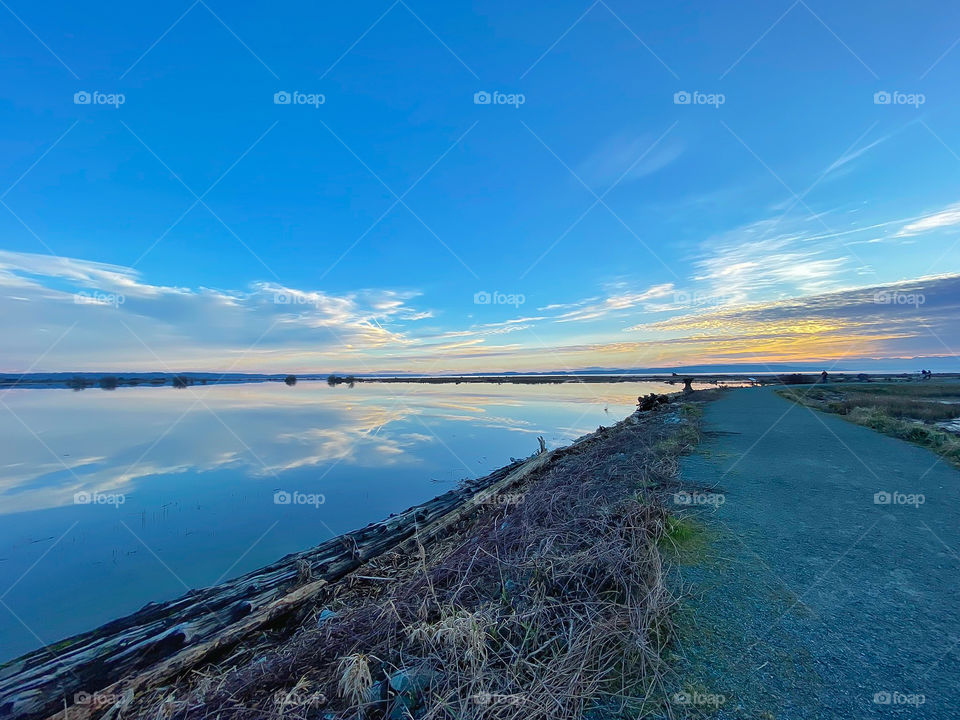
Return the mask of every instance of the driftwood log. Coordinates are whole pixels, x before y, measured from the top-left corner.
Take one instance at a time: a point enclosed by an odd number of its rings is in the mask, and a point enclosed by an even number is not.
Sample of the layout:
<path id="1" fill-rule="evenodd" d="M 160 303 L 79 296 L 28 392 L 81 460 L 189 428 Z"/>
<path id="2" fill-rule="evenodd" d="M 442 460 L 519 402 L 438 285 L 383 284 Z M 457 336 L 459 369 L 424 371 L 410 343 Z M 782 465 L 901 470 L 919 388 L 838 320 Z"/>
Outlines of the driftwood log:
<path id="1" fill-rule="evenodd" d="M 252 634 L 273 627 L 294 627 L 324 595 L 325 588 L 370 560 L 392 549 L 408 551 L 441 535 L 452 526 L 476 512 L 496 494 L 516 484 L 549 463 L 558 451 L 549 451 L 507 466 L 382 521 L 333 539 L 307 551 L 289 555 L 274 564 L 214 587 L 193 591 L 169 602 L 148 604 L 135 613 L 0 666 L 0 718 L 73 720 L 114 717 L 125 701 L 140 691 L 160 684 L 206 661 L 215 661 Z"/>

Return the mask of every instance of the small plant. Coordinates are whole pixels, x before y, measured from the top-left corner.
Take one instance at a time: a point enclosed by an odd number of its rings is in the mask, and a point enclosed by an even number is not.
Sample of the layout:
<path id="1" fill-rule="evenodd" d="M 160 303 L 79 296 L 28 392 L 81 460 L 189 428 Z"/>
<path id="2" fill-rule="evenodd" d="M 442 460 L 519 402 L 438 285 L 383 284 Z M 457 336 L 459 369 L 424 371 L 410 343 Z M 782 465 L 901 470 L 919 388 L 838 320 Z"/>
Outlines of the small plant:
<path id="1" fill-rule="evenodd" d="M 490 622 L 478 612 L 472 613 L 463 609 L 447 610 L 440 621 L 433 624 L 423 624 L 412 628 L 409 634 L 410 640 L 450 652 L 455 656 L 462 657 L 470 664 L 479 664 L 487 659 L 487 632 Z"/>
<path id="2" fill-rule="evenodd" d="M 287 375 L 284 381 L 287 386 L 292 386 L 296 385 L 297 381 L 296 376 L 292 375 Z"/>
<path id="3" fill-rule="evenodd" d="M 338 689 L 341 697 L 345 698 L 354 705 L 359 705 L 364 702 L 369 691 L 374 686 L 368 656 L 362 653 L 354 653 L 340 659 L 337 670 L 339 676 Z"/>
<path id="4" fill-rule="evenodd" d="M 703 410 L 701 406 L 691 403 L 683 403 L 680 408 L 680 414 L 686 418 L 697 419 L 703 417 Z"/>

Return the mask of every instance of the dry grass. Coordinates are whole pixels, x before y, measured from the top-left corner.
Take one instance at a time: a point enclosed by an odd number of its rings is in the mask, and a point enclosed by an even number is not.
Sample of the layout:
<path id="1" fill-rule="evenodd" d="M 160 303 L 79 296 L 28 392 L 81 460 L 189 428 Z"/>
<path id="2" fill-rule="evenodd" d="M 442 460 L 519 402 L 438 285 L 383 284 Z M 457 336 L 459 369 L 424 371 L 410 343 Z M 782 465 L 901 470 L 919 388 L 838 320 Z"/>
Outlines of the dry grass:
<path id="1" fill-rule="evenodd" d="M 336 673 L 339 679 L 337 687 L 339 696 L 346 699 L 350 704 L 359 705 L 364 701 L 373 685 L 369 658 L 361 653 L 355 653 L 341 658 L 337 666 Z"/>
<path id="2" fill-rule="evenodd" d="M 856 408 L 876 408 L 890 417 L 921 420 L 925 422 L 934 422 L 951 419 L 960 416 L 960 405 L 941 401 L 952 398 L 960 401 L 960 386 L 953 384 L 931 384 L 913 383 L 895 385 L 891 384 L 861 385 L 855 387 L 845 387 L 841 385 L 812 387 L 801 389 L 780 391 L 783 395 L 794 399 L 798 398 L 809 404 L 823 405 L 826 411 L 847 415 Z"/>
<path id="3" fill-rule="evenodd" d="M 673 405 L 624 422 L 567 452 L 523 488 L 524 502 L 488 506 L 455 534 L 413 554 L 387 556 L 377 561 L 371 575 L 396 577 L 395 582 L 344 584 L 327 602 L 338 614 L 320 626 L 310 623 L 280 644 L 245 649 L 228 667 L 205 671 L 206 681 L 183 677 L 175 688 L 160 688 L 126 710 L 124 717 L 195 719 L 328 718 L 509 719 L 635 718 L 664 710 L 662 651 L 671 636 L 670 611 L 675 601 L 665 585 L 665 568 L 658 548 L 669 523 L 658 496 L 676 487 L 676 455 L 697 442 L 696 408 Z"/>

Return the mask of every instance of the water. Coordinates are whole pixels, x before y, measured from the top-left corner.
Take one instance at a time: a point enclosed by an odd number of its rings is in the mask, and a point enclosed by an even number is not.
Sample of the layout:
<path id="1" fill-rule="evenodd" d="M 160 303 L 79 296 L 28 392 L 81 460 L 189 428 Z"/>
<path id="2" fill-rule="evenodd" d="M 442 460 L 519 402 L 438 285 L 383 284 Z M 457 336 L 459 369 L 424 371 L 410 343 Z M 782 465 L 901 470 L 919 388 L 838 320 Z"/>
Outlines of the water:
<path id="1" fill-rule="evenodd" d="M 539 434 L 554 448 L 628 415 L 641 393 L 675 391 L 678 387 L 647 383 L 536 385 L 359 384 L 352 389 L 302 382 L 291 388 L 276 383 L 174 388 L 122 388 L 112 392 L 29 389 L 2 391 L 0 414 L 0 662 L 135 611 L 148 602 L 165 600 L 242 574 L 429 499 L 453 487 L 462 478 L 479 476 L 536 450 Z"/>

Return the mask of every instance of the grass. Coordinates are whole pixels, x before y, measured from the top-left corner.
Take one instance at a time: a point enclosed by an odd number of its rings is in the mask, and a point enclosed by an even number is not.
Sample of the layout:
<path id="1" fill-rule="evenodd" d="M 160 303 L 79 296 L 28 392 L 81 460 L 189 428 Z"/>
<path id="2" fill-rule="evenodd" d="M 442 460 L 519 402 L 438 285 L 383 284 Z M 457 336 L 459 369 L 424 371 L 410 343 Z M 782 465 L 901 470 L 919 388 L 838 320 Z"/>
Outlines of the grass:
<path id="1" fill-rule="evenodd" d="M 192 676 L 140 697 L 124 716 L 179 719 L 288 717 L 372 718 L 572 720 L 576 718 L 635 718 L 671 714 L 663 654 L 672 637 L 671 613 L 677 603 L 665 584 L 667 571 L 661 548 L 697 548 L 703 534 L 693 520 L 670 518 L 661 500 L 679 486 L 677 456 L 699 440 L 696 406 L 675 404 L 630 418 L 557 455 L 552 463 L 516 491 L 524 492 L 524 503 L 485 507 L 450 536 L 410 553 L 381 556 L 364 569 L 364 575 L 393 578 L 391 582 L 343 583 L 332 588 L 324 607 L 336 607 L 336 616 L 319 625 L 312 621 L 277 642 L 264 637 L 260 644 L 241 649 L 222 667 L 204 669 L 202 684 Z"/>
<path id="2" fill-rule="evenodd" d="M 684 565 L 700 563 L 704 558 L 709 544 L 708 534 L 704 525 L 690 515 L 681 517 L 673 516 L 668 517 L 665 532 L 659 543 L 662 553 L 672 561 Z"/>
<path id="3" fill-rule="evenodd" d="M 960 385 L 952 383 L 900 383 L 896 384 L 865 384 L 847 387 L 826 385 L 802 389 L 784 389 L 776 391 L 783 397 L 825 412 L 838 414 L 852 422 L 933 450 L 955 465 L 960 466 L 960 437 L 933 424 L 960 417 L 960 404 L 944 403 L 943 399 L 960 399 Z"/>

